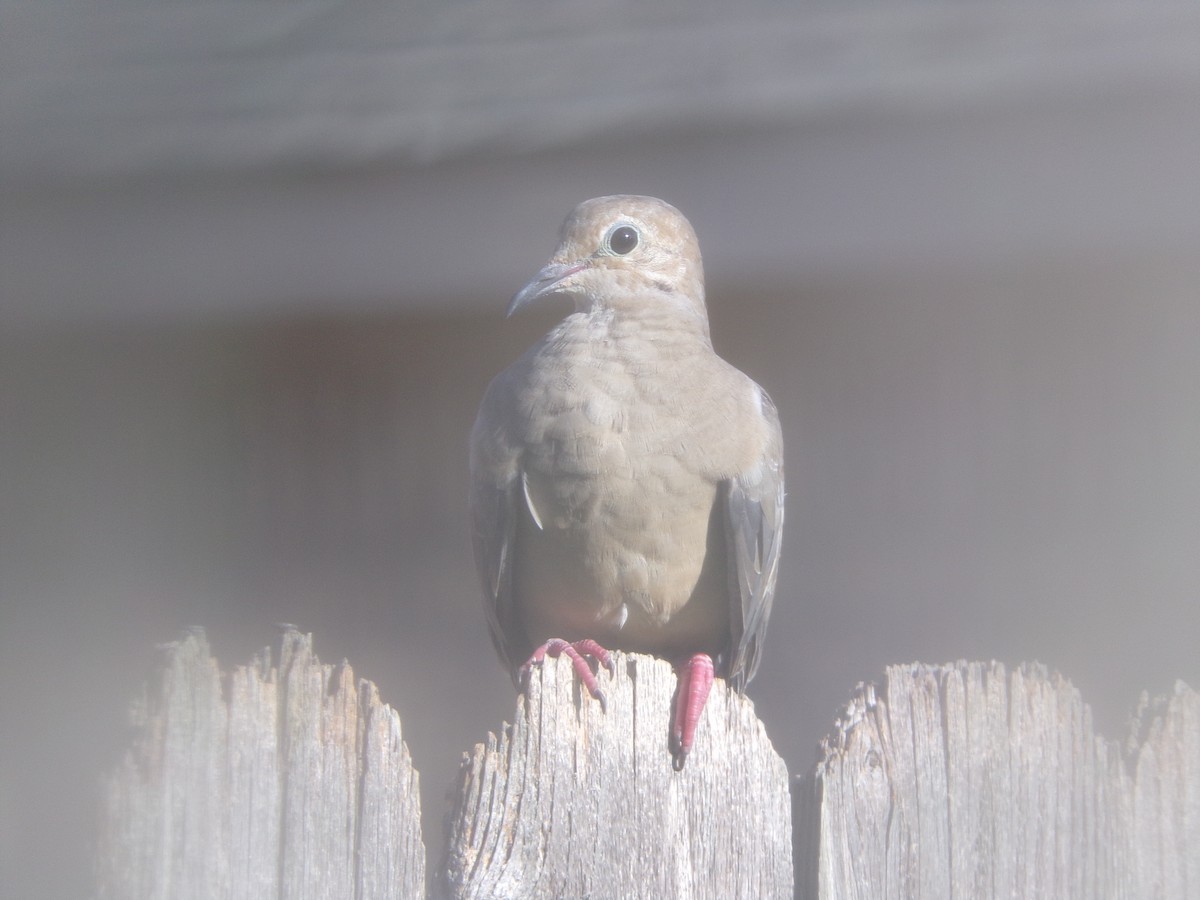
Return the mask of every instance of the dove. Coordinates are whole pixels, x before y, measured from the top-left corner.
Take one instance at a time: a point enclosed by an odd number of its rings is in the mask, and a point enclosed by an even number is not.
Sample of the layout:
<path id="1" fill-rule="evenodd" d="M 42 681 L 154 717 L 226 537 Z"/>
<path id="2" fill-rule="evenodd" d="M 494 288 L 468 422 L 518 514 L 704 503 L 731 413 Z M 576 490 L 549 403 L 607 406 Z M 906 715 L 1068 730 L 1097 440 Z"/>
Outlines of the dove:
<path id="1" fill-rule="evenodd" d="M 609 649 L 650 654 L 673 661 L 679 678 L 668 742 L 676 769 L 683 767 L 714 678 L 719 674 L 740 694 L 758 669 L 777 579 L 784 515 L 784 469 L 780 418 L 768 393 L 715 353 L 710 337 L 700 250 L 691 224 L 676 208 L 654 197 L 619 195 L 586 200 L 569 213 L 550 261 L 512 298 L 507 315 L 556 297 L 572 302 L 573 310 L 489 384 L 470 436 L 470 499 L 473 545 L 492 641 L 516 683 L 546 656 L 568 655 L 582 684 L 604 709 L 605 696 L 587 658 L 613 671 Z"/>

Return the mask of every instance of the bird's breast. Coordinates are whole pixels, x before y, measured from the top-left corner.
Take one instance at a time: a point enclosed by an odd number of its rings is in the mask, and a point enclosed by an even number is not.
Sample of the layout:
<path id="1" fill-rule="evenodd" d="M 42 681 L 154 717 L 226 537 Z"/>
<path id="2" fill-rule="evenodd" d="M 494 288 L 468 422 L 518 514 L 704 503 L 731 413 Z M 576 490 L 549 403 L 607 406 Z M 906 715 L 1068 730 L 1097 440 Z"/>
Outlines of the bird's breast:
<path id="1" fill-rule="evenodd" d="M 523 445 L 521 497 L 527 513 L 522 520 L 515 571 L 517 593 L 526 617 L 550 632 L 605 636 L 615 646 L 637 646 L 638 633 L 673 628 L 712 631 L 722 624 L 723 574 L 712 571 L 710 523 L 717 482 L 694 466 L 693 425 L 687 411 L 671 400 L 673 395 L 661 372 L 644 370 L 592 353 L 580 364 L 558 368 L 560 380 L 536 386 L 528 407 Z M 690 611 L 672 626 L 669 622 L 690 604 Z"/>

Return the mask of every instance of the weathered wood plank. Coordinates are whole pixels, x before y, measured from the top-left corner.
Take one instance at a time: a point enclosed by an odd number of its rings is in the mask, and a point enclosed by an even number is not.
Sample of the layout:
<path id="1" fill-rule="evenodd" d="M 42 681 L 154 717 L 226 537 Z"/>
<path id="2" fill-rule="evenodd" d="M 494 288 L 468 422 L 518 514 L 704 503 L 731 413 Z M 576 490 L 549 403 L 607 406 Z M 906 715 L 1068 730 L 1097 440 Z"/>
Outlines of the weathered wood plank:
<path id="1" fill-rule="evenodd" d="M 1144 694 L 1128 749 L 1134 768 L 1132 809 L 1136 880 L 1135 884 L 1141 897 L 1200 897 L 1200 694 L 1179 681 L 1170 697 L 1149 702 Z"/>
<path id="2" fill-rule="evenodd" d="M 1095 736 L 1090 711 L 1072 685 L 1039 666 L 961 663 L 889 667 L 883 686 L 860 685 L 823 748 L 823 761 L 797 784 L 797 886 L 801 897 L 840 898 L 915 897 L 1196 898 L 1200 892 L 1200 695 L 1180 682 L 1170 697 L 1142 701 L 1125 745 Z M 355 679 L 349 665 L 321 665 L 307 636 L 288 630 L 275 668 L 268 650 L 224 678 L 200 631 L 166 648 L 161 673 L 135 705 L 136 744 L 107 782 L 97 861 L 99 897 L 420 897 L 425 891 L 417 783 L 394 710 L 381 703 L 375 685 Z M 439 886 L 450 897 L 790 897 L 792 850 L 786 774 L 749 702 L 717 686 L 706 709 L 696 749 L 683 772 L 673 771 L 666 741 L 675 675 L 663 661 L 618 653 L 607 713 L 581 693 L 569 663 L 554 660 L 535 671 L 512 724 L 464 759 L 456 812 L 450 820 Z"/>
<path id="3" fill-rule="evenodd" d="M 533 672 L 528 692 L 518 698 L 514 722 L 464 758 L 457 807 L 450 822 L 441 888 L 456 898 L 652 897 L 772 898 L 792 896 L 791 834 L 788 777 L 750 703 L 716 682 L 698 731 L 696 747 L 681 772 L 673 771 L 667 741 L 675 678 L 669 663 L 643 656 L 616 654 L 616 677 L 601 676 L 608 697 L 607 712 L 580 691 L 568 661 L 551 661 Z"/>
<path id="4" fill-rule="evenodd" d="M 96 865 L 98 896 L 120 898 L 371 898 L 418 897 L 424 894 L 424 851 L 421 839 L 418 785 L 395 711 L 381 702 L 374 684 L 356 680 L 349 665 L 322 665 L 313 652 L 311 636 L 289 630 L 283 637 L 278 668 L 272 667 L 269 649 L 224 679 L 200 630 L 166 647 L 161 674 L 133 707 L 136 743 L 106 783 Z"/>
<path id="5" fill-rule="evenodd" d="M 860 686 L 823 747 L 823 759 L 797 792 L 797 817 L 804 826 L 797 862 L 800 896 L 825 898 L 1008 897 L 1039 898 L 1200 898 L 1200 744 L 1200 695 L 1179 682 L 1172 697 L 1144 703 L 1126 748 L 1095 735 L 1089 709 L 1071 683 L 1032 664 L 1007 673 L 1001 664 L 961 663 L 942 666 L 913 665 L 888 668 L 883 687 Z"/>

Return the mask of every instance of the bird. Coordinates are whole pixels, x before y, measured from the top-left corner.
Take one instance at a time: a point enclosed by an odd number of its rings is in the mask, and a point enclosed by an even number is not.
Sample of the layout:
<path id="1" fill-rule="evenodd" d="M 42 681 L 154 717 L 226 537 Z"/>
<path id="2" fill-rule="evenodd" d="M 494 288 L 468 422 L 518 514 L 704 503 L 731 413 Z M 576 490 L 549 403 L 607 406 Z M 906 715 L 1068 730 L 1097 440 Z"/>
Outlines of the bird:
<path id="1" fill-rule="evenodd" d="M 506 316 L 559 297 L 574 305 L 552 329 L 491 381 L 484 394 L 470 437 L 470 503 L 473 544 L 491 639 L 519 688 L 531 668 L 548 656 L 568 655 L 584 688 L 606 708 L 598 666 L 614 671 L 610 650 L 651 654 L 674 662 L 678 681 L 668 742 L 675 769 L 683 768 L 715 675 L 742 694 L 758 668 L 778 575 L 784 518 L 783 442 L 778 410 L 765 390 L 713 351 L 698 240 L 690 223 L 674 206 L 654 197 L 616 194 L 583 201 L 565 218 L 551 260 L 511 299 Z"/>

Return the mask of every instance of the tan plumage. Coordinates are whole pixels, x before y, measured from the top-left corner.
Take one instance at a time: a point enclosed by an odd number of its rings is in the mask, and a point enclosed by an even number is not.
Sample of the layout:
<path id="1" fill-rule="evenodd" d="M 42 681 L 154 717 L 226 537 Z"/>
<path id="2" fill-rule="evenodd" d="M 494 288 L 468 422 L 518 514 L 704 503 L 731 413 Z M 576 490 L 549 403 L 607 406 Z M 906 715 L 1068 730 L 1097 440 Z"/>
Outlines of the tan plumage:
<path id="1" fill-rule="evenodd" d="M 493 640 L 501 657 L 514 672 L 548 638 L 596 639 L 602 646 L 669 657 L 705 652 L 740 691 L 755 673 L 775 587 L 783 519 L 782 441 L 776 408 L 761 387 L 715 354 L 709 336 L 699 245 L 689 222 L 670 205 L 650 197 L 614 196 L 584 201 L 566 219 L 551 262 L 513 299 L 510 312 L 544 295 L 561 294 L 574 301 L 574 311 L 491 382 L 471 434 L 471 500 L 475 551 Z"/>

